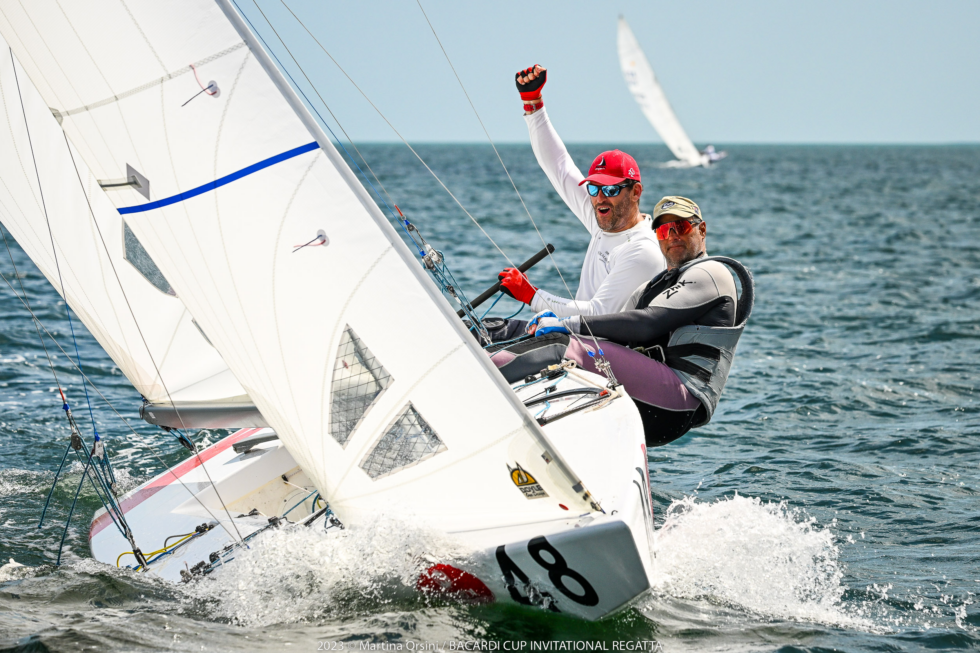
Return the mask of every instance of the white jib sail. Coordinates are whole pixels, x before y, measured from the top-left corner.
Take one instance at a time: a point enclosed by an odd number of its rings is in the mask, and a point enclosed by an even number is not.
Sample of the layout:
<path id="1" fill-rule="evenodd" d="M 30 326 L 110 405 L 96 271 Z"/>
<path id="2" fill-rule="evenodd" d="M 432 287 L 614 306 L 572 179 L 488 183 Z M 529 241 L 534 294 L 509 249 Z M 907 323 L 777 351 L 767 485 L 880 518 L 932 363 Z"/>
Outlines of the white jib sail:
<path id="1" fill-rule="evenodd" d="M 352 520 L 382 512 L 420 519 L 446 531 L 555 519 L 594 509 L 591 498 L 486 356 L 295 95 L 230 3 L 201 0 L 64 3 L 48 0 L 27 3 L 0 1 L 0 27 L 48 104 L 63 115 L 63 127 L 97 176 L 115 177 L 130 161 L 150 180 L 156 200 L 149 202 L 132 190 L 110 196 L 281 440 L 343 519 Z M 519 466 L 539 482 L 541 491 L 526 494 L 511 481 L 510 470 Z"/>
<path id="2" fill-rule="evenodd" d="M 618 23 L 618 50 L 621 67 L 628 87 L 647 118 L 676 158 L 688 166 L 702 165 L 702 156 L 682 127 L 659 83 L 650 64 L 625 19 L 620 17 Z"/>
<path id="3" fill-rule="evenodd" d="M 0 37 L 0 220 L 139 392 L 152 402 L 169 402 L 168 389 L 175 402 L 249 400 L 213 345 L 209 344 L 167 282 L 114 207 L 76 150 L 71 153 L 63 132 L 26 72 L 16 64 L 6 41 Z M 125 168 L 112 176 L 125 178 Z M 57 248 L 57 262 L 51 243 Z"/>

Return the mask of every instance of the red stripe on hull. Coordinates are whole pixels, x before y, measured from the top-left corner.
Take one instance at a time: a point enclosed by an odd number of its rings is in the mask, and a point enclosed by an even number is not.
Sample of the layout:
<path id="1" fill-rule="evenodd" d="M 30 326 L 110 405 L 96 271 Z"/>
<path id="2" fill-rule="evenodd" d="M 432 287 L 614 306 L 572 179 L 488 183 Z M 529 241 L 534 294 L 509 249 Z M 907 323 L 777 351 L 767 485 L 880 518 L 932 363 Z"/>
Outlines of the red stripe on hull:
<path id="1" fill-rule="evenodd" d="M 119 505 L 124 514 L 150 498 L 164 488 L 173 484 L 181 477 L 217 455 L 225 451 L 239 441 L 262 429 L 256 428 L 241 430 L 225 438 L 157 477 L 122 500 Z M 92 522 L 89 533 L 89 540 L 99 533 L 113 521 L 109 513 L 105 512 Z"/>

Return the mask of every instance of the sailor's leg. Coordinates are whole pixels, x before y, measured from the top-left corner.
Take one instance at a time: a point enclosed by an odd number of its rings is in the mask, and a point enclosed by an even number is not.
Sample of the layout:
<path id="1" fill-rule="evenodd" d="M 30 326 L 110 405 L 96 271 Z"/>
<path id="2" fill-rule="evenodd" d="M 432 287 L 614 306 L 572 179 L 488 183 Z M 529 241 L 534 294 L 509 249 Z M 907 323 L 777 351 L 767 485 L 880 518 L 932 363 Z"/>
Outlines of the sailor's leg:
<path id="1" fill-rule="evenodd" d="M 617 378 L 638 407 L 643 423 L 648 446 L 659 446 L 675 440 L 687 432 L 693 424 L 699 423 L 698 409 L 702 410 L 700 401 L 689 392 L 671 368 L 632 349 L 603 340 L 601 347 Z M 573 341 L 569 345 L 565 356 L 586 370 L 600 374 L 588 353 L 587 348 L 595 349 L 594 343 Z"/>
<path id="2" fill-rule="evenodd" d="M 653 447 L 665 445 L 679 438 L 688 432 L 693 425 L 705 421 L 704 408 L 699 404 L 697 409 L 680 411 L 670 410 L 634 399 L 643 423 L 647 447 Z"/>

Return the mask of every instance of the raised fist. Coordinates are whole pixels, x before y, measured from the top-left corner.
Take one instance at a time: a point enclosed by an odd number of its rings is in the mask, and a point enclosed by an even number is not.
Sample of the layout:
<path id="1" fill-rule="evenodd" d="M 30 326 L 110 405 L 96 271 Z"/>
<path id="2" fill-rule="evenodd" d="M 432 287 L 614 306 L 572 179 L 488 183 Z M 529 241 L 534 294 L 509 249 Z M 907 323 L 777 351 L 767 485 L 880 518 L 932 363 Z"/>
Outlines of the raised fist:
<path id="1" fill-rule="evenodd" d="M 541 90 L 546 83 L 547 75 L 547 70 L 538 64 L 518 72 L 515 76 L 516 84 L 522 99 L 526 101 L 538 99 L 541 97 Z"/>

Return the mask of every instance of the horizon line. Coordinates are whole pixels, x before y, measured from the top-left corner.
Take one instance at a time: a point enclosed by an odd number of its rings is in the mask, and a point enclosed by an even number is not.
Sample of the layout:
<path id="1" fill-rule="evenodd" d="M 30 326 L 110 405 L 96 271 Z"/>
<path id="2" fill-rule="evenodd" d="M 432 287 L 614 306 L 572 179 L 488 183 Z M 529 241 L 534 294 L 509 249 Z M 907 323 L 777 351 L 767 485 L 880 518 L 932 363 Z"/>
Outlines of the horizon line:
<path id="1" fill-rule="evenodd" d="M 719 146 L 895 146 L 918 147 L 941 146 L 955 147 L 966 146 L 980 146 L 980 140 L 974 141 L 703 141 L 704 143 Z M 491 145 L 488 141 L 463 140 L 459 141 L 445 140 L 416 140 L 407 139 L 411 143 L 421 145 Z M 565 145 L 583 145 L 602 146 L 614 142 L 627 142 L 625 141 L 575 141 L 565 140 Z M 395 145 L 403 145 L 402 141 L 364 139 L 355 141 L 362 144 Z M 495 145 L 530 145 L 529 141 L 494 140 Z M 656 145 L 667 148 L 663 141 L 627 141 L 631 145 Z"/>

